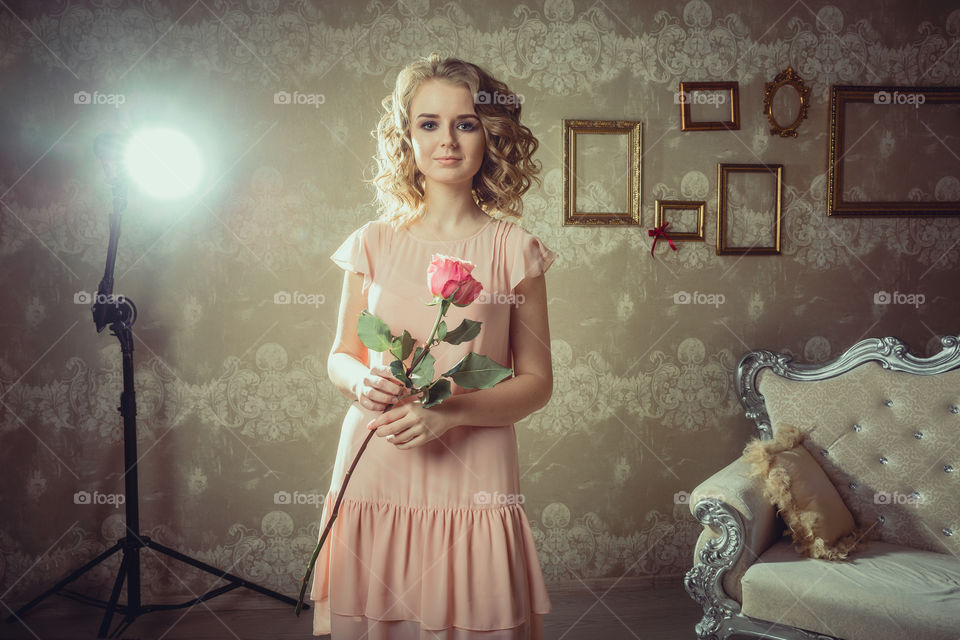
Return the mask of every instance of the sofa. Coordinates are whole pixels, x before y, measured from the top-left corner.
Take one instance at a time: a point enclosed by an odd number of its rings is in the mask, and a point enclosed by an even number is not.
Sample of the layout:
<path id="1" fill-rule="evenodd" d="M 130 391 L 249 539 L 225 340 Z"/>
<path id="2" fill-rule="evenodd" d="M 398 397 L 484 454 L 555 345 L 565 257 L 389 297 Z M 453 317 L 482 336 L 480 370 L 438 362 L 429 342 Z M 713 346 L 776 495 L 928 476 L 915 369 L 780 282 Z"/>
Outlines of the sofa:
<path id="1" fill-rule="evenodd" d="M 790 355 L 761 350 L 748 353 L 739 362 L 734 381 L 747 418 L 755 421 L 761 441 L 770 439 L 788 424 L 807 432 L 802 445 L 814 457 L 861 529 L 869 534 L 843 561 L 801 556 L 779 511 L 764 494 L 763 479 L 751 475 L 751 464 L 742 456 L 715 473 L 690 492 L 691 514 L 704 526 L 694 550 L 694 564 L 685 577 L 686 592 L 703 607 L 704 615 L 694 630 L 701 640 L 736 637 L 790 640 L 928 640 L 960 638 L 960 336 L 941 337 L 940 352 L 928 357 L 916 357 L 903 342 L 892 337 L 861 340 L 833 361 L 823 364 L 795 363 Z"/>

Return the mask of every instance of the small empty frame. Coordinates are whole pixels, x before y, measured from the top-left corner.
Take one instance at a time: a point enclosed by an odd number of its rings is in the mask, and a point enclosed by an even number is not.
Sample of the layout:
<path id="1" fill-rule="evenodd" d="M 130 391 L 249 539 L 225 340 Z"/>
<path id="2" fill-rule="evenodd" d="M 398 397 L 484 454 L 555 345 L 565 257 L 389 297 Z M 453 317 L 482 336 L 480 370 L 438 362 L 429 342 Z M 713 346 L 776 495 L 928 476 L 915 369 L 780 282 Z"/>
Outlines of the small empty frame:
<path id="1" fill-rule="evenodd" d="M 739 105 L 739 88 L 737 82 L 681 82 L 674 102 L 680 104 L 681 114 L 681 131 L 736 130 L 740 128 Z"/>
<path id="2" fill-rule="evenodd" d="M 778 164 L 722 164 L 718 164 L 718 200 L 717 255 L 746 254 L 780 254 L 781 222 L 781 199 L 783 166 Z"/>
<path id="3" fill-rule="evenodd" d="M 564 225 L 640 225 L 642 123 L 636 121 L 574 120 L 564 120 Z"/>
<path id="4" fill-rule="evenodd" d="M 670 239 L 678 241 L 704 241 L 704 227 L 705 201 L 682 201 L 656 200 L 654 227 L 662 227 L 665 223 L 669 225 L 665 232 Z"/>
<path id="5" fill-rule="evenodd" d="M 764 91 L 764 112 L 771 125 L 770 134 L 782 137 L 797 137 L 797 129 L 807 117 L 809 106 L 809 98 L 810 90 L 792 67 L 788 66 L 785 70 L 778 74 L 773 81 L 765 84 Z"/>

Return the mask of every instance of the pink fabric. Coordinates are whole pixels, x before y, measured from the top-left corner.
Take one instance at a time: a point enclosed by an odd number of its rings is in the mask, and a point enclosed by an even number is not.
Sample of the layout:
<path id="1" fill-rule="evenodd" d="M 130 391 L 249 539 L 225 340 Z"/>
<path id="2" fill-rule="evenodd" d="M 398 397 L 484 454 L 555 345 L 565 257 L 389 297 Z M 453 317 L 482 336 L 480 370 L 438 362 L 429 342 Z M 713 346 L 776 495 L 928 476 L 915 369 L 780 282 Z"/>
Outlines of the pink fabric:
<path id="1" fill-rule="evenodd" d="M 330 535 L 316 563 L 311 594 L 314 604 L 314 635 L 332 633 L 335 639 L 366 638 L 373 640 L 522 640 L 539 637 L 543 615 L 552 611 L 528 520 L 518 498 L 520 491 L 515 426 L 483 427 L 460 425 L 425 446 L 400 451 L 383 438 L 372 438 L 352 476 Z M 478 265 L 471 274 L 484 285 L 484 295 L 466 308 L 451 307 L 444 321 L 452 331 L 464 317 L 484 323 L 479 337 L 461 346 L 442 343 L 432 348 L 437 373 L 448 370 L 470 351 L 486 355 L 504 366 L 512 366 L 509 333 L 513 289 L 524 277 L 541 275 L 557 256 L 520 226 L 494 218 L 469 238 L 457 241 L 426 241 L 377 219 L 354 231 L 331 257 L 342 268 L 363 275 L 369 310 L 387 323 L 395 335 L 407 328 L 419 344 L 426 340 L 438 313 L 425 284 L 427 268 L 434 252 L 464 259 Z M 352 403 L 345 416 L 330 487 L 320 522 L 326 526 L 345 473 L 368 432 L 365 425 L 379 414 Z M 370 366 L 389 363 L 392 355 L 369 351 Z M 473 392 L 451 383 L 453 394 Z"/>

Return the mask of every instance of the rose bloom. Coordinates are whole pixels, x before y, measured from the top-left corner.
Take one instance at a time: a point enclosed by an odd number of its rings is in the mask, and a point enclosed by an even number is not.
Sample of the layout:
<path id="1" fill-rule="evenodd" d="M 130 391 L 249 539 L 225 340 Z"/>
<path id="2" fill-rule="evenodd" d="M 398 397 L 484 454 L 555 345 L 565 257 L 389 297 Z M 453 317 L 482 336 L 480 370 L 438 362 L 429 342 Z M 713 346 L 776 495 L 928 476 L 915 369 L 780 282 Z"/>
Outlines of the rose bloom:
<path id="1" fill-rule="evenodd" d="M 432 295 L 445 299 L 456 293 L 451 303 L 459 307 L 464 307 L 475 301 L 482 291 L 482 285 L 469 274 L 476 266 L 468 261 L 439 254 L 434 254 L 427 271 L 428 287 Z"/>

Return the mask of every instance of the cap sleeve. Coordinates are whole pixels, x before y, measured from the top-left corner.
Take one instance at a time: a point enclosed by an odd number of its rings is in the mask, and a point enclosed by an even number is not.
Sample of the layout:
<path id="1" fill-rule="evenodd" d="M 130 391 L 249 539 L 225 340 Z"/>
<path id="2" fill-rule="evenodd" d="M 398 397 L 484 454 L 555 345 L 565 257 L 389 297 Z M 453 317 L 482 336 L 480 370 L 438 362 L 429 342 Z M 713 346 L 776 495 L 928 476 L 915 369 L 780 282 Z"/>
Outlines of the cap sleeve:
<path id="1" fill-rule="evenodd" d="M 525 278 L 539 276 L 546 272 L 556 258 L 556 254 L 544 245 L 540 239 L 520 227 L 516 227 L 520 232 L 520 239 L 515 247 L 510 272 L 510 286 L 511 292 Z"/>
<path id="2" fill-rule="evenodd" d="M 331 260 L 346 271 L 364 275 L 363 291 L 366 291 L 373 279 L 371 256 L 374 248 L 372 245 L 375 240 L 371 223 L 368 222 L 350 234 L 346 239 L 331 256 Z"/>

